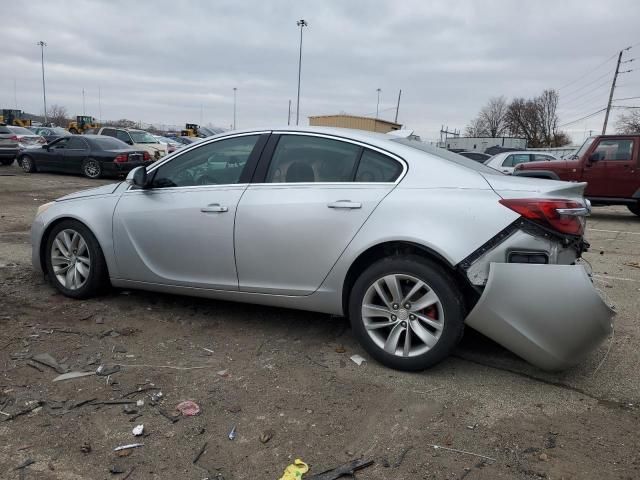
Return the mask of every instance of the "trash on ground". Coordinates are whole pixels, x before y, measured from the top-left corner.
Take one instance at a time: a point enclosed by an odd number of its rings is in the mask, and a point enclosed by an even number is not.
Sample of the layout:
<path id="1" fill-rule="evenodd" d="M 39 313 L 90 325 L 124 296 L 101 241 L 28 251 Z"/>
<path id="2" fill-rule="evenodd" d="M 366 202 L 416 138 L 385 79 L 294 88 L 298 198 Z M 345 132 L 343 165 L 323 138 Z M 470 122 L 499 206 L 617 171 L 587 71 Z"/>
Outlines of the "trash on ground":
<path id="1" fill-rule="evenodd" d="M 237 435 L 236 430 L 236 426 L 234 425 L 228 435 L 229 440 L 233 441 L 236 437 Z"/>
<path id="2" fill-rule="evenodd" d="M 203 349 L 204 350 L 209 353 L 213 354 L 215 352 L 211 349 L 207 349 L 209 348 L 202 347 Z"/>
<path id="3" fill-rule="evenodd" d="M 143 399 L 139 399 L 138 401 L 137 399 L 136 406 L 139 407 L 143 407 L 144 405 L 144 401 Z"/>
<path id="4" fill-rule="evenodd" d="M 192 401 L 188 400 L 180 403 L 176 406 L 176 410 L 177 410 L 184 416 L 194 416 L 200 414 L 200 409 L 199 405 Z"/>
<path id="5" fill-rule="evenodd" d="M 222 370 L 215 373 L 218 373 L 216 374 L 224 378 L 228 377 L 229 375 L 228 369 L 224 369 L 226 370 Z"/>
<path id="6" fill-rule="evenodd" d="M 114 364 L 116 365 L 109 365 L 101 364 L 96 370 L 96 374 L 99 376 L 107 376 L 111 375 L 120 371 L 121 369 L 120 365 Z"/>
<path id="7" fill-rule="evenodd" d="M 492 461 L 496 461 L 496 459 L 494 458 L 479 454 L 447 447 L 436 445 L 431 444 L 427 445 L 430 446 L 436 449 L 441 449 L 458 453 L 467 454 L 465 455 L 470 455 L 486 459 Z"/>
<path id="8" fill-rule="evenodd" d="M 300 459 L 295 459 L 293 463 L 287 466 L 279 480 L 300 480 L 304 473 L 308 472 L 309 468 L 307 464 Z"/>
<path id="9" fill-rule="evenodd" d="M 135 436 L 139 436 L 143 434 L 144 432 L 144 426 L 145 425 L 141 424 L 133 428 L 132 433 Z"/>
<path id="10" fill-rule="evenodd" d="M 80 449 L 81 452 L 85 454 L 87 454 L 91 452 L 92 450 L 91 444 L 87 441 L 84 441 Z"/>
<path id="11" fill-rule="evenodd" d="M 130 444 L 119 446 L 115 448 L 114 447 L 114 451 L 128 450 L 129 449 L 138 448 L 144 446 L 144 444 L 142 443 L 132 443 L 134 444 Z"/>
<path id="12" fill-rule="evenodd" d="M 355 473 L 356 471 L 367 467 L 373 464 L 375 460 L 365 460 L 359 459 L 344 464 L 337 467 L 312 476 L 304 480 L 335 480 L 346 476 L 348 477 L 355 478 Z"/>
<path id="13" fill-rule="evenodd" d="M 156 392 L 151 395 L 151 401 L 154 402 L 158 402 L 163 398 L 163 394 L 160 390 L 159 392 Z"/>
<path id="14" fill-rule="evenodd" d="M 65 373 L 58 376 L 51 381 L 55 382 L 74 379 L 89 376 L 96 375 L 96 372 L 91 371 L 91 372 L 72 371 L 72 372 Z"/>
<path id="15" fill-rule="evenodd" d="M 272 430 L 267 430 L 260 434 L 259 439 L 261 443 L 265 444 L 270 441 L 273 437 L 275 432 Z"/>
<path id="16" fill-rule="evenodd" d="M 357 354 L 350 356 L 350 359 L 359 366 L 363 364 L 362 363 L 366 362 L 366 359 L 363 357 Z"/>
<path id="17" fill-rule="evenodd" d="M 61 374 L 65 373 L 65 369 L 48 353 L 42 353 L 35 355 L 31 358 L 34 362 L 36 362 L 49 367 Z"/>

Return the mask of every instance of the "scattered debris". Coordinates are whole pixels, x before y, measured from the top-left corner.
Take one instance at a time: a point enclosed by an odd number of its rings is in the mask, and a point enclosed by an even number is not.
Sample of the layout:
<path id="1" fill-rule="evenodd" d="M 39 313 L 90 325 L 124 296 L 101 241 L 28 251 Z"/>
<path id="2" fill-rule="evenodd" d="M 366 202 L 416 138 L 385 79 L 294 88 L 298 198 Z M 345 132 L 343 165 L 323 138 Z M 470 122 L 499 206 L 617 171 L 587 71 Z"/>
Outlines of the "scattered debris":
<path id="1" fill-rule="evenodd" d="M 234 425 L 228 435 L 229 440 L 233 441 L 236 437 L 237 435 L 236 430 L 236 426 Z"/>
<path id="2" fill-rule="evenodd" d="M 58 376 L 51 381 L 55 382 L 73 379 L 89 376 L 96 375 L 96 372 L 89 372 L 74 371 L 66 373 L 65 373 Z"/>
<path id="3" fill-rule="evenodd" d="M 16 467 L 14 469 L 15 471 L 24 469 L 29 466 L 35 463 L 34 459 L 28 458 L 26 460 Z"/>
<path id="4" fill-rule="evenodd" d="M 341 354 L 346 352 L 346 350 L 344 346 L 343 345 L 339 345 L 335 348 L 335 352 Z"/>
<path id="5" fill-rule="evenodd" d="M 121 395 L 121 398 L 128 398 L 128 397 L 136 395 L 136 394 L 154 390 L 160 390 L 160 387 L 151 386 L 149 387 L 139 388 L 137 389 Z M 160 391 L 160 396 L 162 396 L 162 394 Z M 152 398 L 153 400 L 153 395 Z"/>
<path id="6" fill-rule="evenodd" d="M 224 378 L 230 377 L 229 376 L 229 374 L 228 369 L 224 369 L 226 370 L 222 370 L 215 373 L 218 373 L 216 374 Z"/>
<path id="7" fill-rule="evenodd" d="M 133 428 L 132 433 L 135 436 L 139 436 L 143 434 L 144 432 L 144 426 L 145 425 L 141 424 Z"/>
<path id="8" fill-rule="evenodd" d="M 363 364 L 362 363 L 366 362 L 366 359 L 363 357 L 357 354 L 354 355 L 350 357 L 350 359 L 359 366 Z"/>
<path id="9" fill-rule="evenodd" d="M 373 464 L 375 460 L 364 460 L 360 459 L 358 460 L 354 460 L 340 466 L 312 476 L 304 480 L 335 480 L 349 475 L 351 478 L 355 478 L 355 473 L 356 471 L 367 467 Z"/>
<path id="10" fill-rule="evenodd" d="M 138 448 L 144 446 L 144 444 L 142 443 L 132 443 L 134 444 L 130 444 L 119 446 L 115 448 L 114 449 L 115 452 L 123 450 L 133 449 L 134 448 Z"/>
<path id="11" fill-rule="evenodd" d="M 30 413 L 35 410 L 39 408 L 44 403 L 38 400 L 34 400 L 26 403 L 25 408 L 13 414 L 7 415 L 5 421 L 9 421 L 17 417 Z"/>
<path id="12" fill-rule="evenodd" d="M 184 416 L 194 416 L 200 414 L 200 409 L 199 405 L 194 402 L 189 400 L 180 403 L 176 406 L 176 410 L 177 410 Z"/>
<path id="13" fill-rule="evenodd" d="M 270 441 L 273 437 L 275 433 L 274 430 L 269 429 L 260 434 L 259 439 L 261 443 L 265 444 Z"/>
<path id="14" fill-rule="evenodd" d="M 84 441 L 80 449 L 81 452 L 85 454 L 87 454 L 91 452 L 92 450 L 91 444 L 87 441 Z"/>
<path id="15" fill-rule="evenodd" d="M 125 472 L 125 470 L 121 467 L 117 465 L 113 465 L 109 468 L 109 472 L 112 474 L 120 474 Z"/>
<path id="16" fill-rule="evenodd" d="M 476 423 L 472 425 L 467 425 L 466 428 L 471 430 L 475 430 L 478 426 L 480 424 Z"/>
<path id="17" fill-rule="evenodd" d="M 99 376 L 108 376 L 118 372 L 121 370 L 121 366 L 116 364 L 114 365 L 108 365 L 102 364 L 97 368 L 95 373 Z"/>
<path id="18" fill-rule="evenodd" d="M 212 354 L 215 352 L 211 349 L 207 349 L 209 348 L 202 347 L 203 349 L 204 350 L 209 353 Z"/>
<path id="19" fill-rule="evenodd" d="M 470 455 L 486 459 L 492 461 L 496 461 L 496 459 L 491 457 L 486 456 L 462 450 L 455 449 L 437 445 L 429 444 L 427 445 L 430 446 L 434 448 L 435 449 L 441 449 L 454 452 L 459 453 Z"/>
<path id="20" fill-rule="evenodd" d="M 62 374 L 66 371 L 50 354 L 46 353 L 43 353 L 32 356 L 33 361 L 49 367 L 53 369 L 60 374 Z"/>
<path id="21" fill-rule="evenodd" d="M 136 406 L 139 407 L 143 407 L 144 405 L 144 401 L 143 399 L 139 399 L 138 401 L 137 399 Z"/>
<path id="22" fill-rule="evenodd" d="M 26 362 L 26 365 L 31 367 L 39 371 L 40 372 L 44 372 L 44 371 L 40 366 L 39 364 L 31 360 L 30 360 Z"/>
<path id="23" fill-rule="evenodd" d="M 160 390 L 159 392 L 153 393 L 151 396 L 151 401 L 155 403 L 159 402 L 163 397 L 163 394 Z"/>
<path id="24" fill-rule="evenodd" d="M 208 442 L 205 442 L 192 461 L 193 464 L 196 464 L 202 455 L 206 450 L 206 449 Z"/>
<path id="25" fill-rule="evenodd" d="M 283 474 L 279 480 L 299 480 L 304 473 L 308 472 L 309 468 L 307 464 L 300 459 L 295 459 L 294 462 L 286 467 Z"/>

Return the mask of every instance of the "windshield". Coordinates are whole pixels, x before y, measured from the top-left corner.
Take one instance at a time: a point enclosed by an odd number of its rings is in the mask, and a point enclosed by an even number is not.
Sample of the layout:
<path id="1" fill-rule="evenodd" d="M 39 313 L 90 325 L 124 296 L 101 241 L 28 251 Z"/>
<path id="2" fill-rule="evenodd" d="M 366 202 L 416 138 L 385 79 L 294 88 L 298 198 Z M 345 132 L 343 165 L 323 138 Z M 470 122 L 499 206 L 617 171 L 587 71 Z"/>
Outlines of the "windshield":
<path id="1" fill-rule="evenodd" d="M 58 127 L 53 127 L 55 128 L 51 128 L 51 129 L 56 135 L 67 136 L 71 135 L 68 131 L 62 128 Z"/>
<path id="2" fill-rule="evenodd" d="M 569 156 L 569 158 L 580 158 L 589 148 L 595 139 L 595 137 L 590 137 L 586 139 L 586 140 L 583 144 L 576 152 Z"/>
<path id="3" fill-rule="evenodd" d="M 14 133 L 20 135 L 34 135 L 34 133 L 26 128 L 13 126 L 9 126 L 8 128 Z"/>
<path id="4" fill-rule="evenodd" d="M 443 148 L 436 147 L 420 141 L 406 138 L 395 138 L 390 140 L 422 151 L 439 157 L 484 174 L 502 175 L 502 173 L 481 163 L 457 154 Z"/>
<path id="5" fill-rule="evenodd" d="M 129 132 L 135 144 L 155 144 L 160 143 L 152 135 L 146 132 L 142 131 L 129 131 Z"/>
<path id="6" fill-rule="evenodd" d="M 115 138 L 107 136 L 95 136 L 90 139 L 99 149 L 104 150 L 113 150 L 130 149 L 131 147 L 124 142 Z"/>

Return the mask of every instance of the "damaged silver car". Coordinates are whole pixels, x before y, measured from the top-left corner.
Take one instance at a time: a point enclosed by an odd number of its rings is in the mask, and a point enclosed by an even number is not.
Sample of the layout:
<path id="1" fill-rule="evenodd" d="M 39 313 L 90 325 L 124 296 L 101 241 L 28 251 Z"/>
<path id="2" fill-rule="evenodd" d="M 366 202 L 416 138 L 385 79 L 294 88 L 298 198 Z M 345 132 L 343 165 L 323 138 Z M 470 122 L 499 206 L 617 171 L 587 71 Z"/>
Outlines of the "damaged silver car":
<path id="1" fill-rule="evenodd" d="M 561 369 L 579 362 L 611 332 L 613 311 L 603 302 L 578 259 L 588 246 L 583 237 L 589 205 L 581 196 L 585 185 L 507 176 L 473 161 L 398 134 L 388 135 L 328 128 L 288 128 L 278 130 L 236 131 L 208 138 L 147 167 L 133 170 L 126 181 L 72 194 L 40 207 L 32 228 L 33 263 L 63 294 L 75 298 L 90 298 L 109 286 L 140 289 L 300 309 L 349 316 L 355 335 L 370 355 L 389 367 L 405 370 L 423 370 L 448 357 L 462 336 L 466 323 L 528 361 L 544 369 Z"/>

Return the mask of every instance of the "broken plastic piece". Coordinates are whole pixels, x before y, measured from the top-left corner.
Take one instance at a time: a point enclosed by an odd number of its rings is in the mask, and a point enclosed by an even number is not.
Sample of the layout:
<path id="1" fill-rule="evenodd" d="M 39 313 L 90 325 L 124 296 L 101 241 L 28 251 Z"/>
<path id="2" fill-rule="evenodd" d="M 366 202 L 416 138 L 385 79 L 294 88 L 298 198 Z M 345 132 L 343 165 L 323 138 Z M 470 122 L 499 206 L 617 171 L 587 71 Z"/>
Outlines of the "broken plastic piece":
<path id="1" fill-rule="evenodd" d="M 236 437 L 236 426 L 234 425 L 228 435 L 229 440 L 233 441 Z"/>
<path id="2" fill-rule="evenodd" d="M 363 357 L 357 354 L 354 355 L 350 357 L 350 359 L 359 366 L 367 360 Z"/>
<path id="3" fill-rule="evenodd" d="M 295 459 L 294 463 L 287 466 L 279 480 L 300 480 L 304 473 L 308 472 L 309 468 L 307 464 L 300 459 Z"/>
<path id="4" fill-rule="evenodd" d="M 67 380 L 84 377 L 87 376 L 91 376 L 97 374 L 94 372 L 88 372 L 72 371 L 74 372 L 70 372 L 62 374 L 54 378 L 52 381 L 55 382 Z"/>
<path id="5" fill-rule="evenodd" d="M 144 426 L 145 425 L 141 424 L 133 428 L 132 433 L 135 436 L 139 436 L 143 434 L 144 430 Z"/>
<path id="6" fill-rule="evenodd" d="M 133 443 L 135 444 L 130 444 L 119 446 L 115 448 L 114 447 L 114 451 L 118 451 L 130 449 L 134 448 L 138 448 L 144 446 L 144 444 L 142 443 Z"/>

